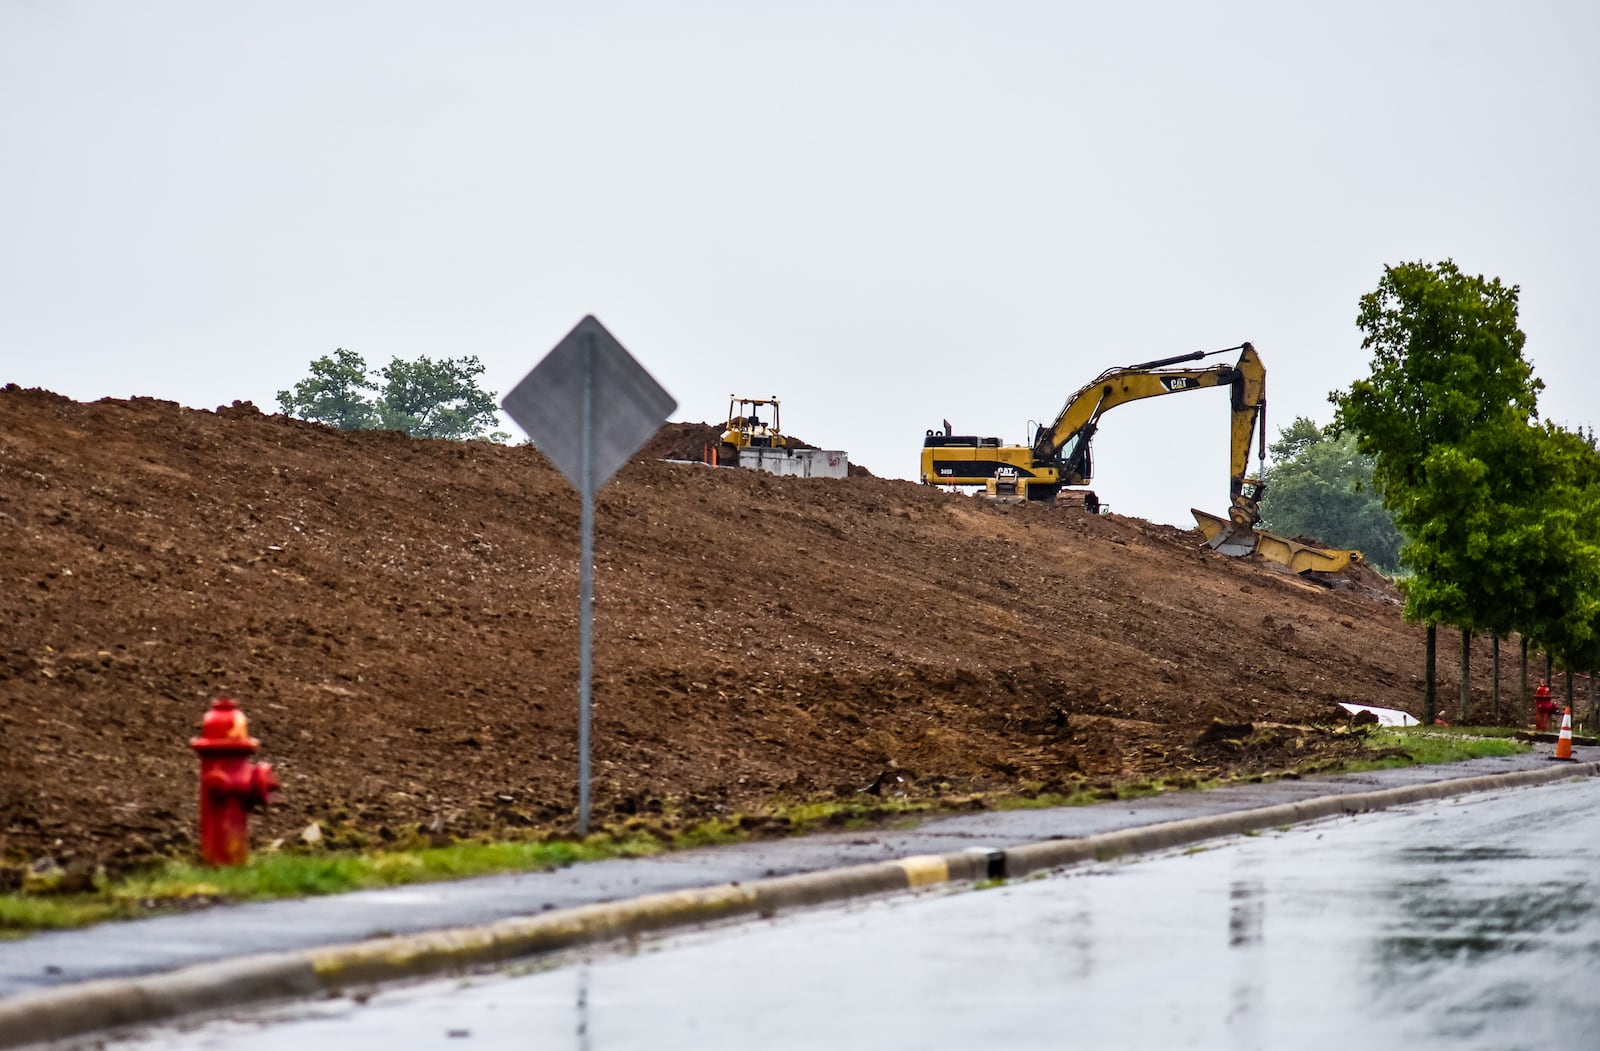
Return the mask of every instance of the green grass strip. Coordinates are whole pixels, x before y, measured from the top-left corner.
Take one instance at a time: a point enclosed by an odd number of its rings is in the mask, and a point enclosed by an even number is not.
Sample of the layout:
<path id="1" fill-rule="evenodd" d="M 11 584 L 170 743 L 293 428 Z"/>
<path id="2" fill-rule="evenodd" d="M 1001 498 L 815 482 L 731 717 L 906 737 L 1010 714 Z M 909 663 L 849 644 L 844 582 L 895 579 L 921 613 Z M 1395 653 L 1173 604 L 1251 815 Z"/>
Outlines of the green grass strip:
<path id="1" fill-rule="evenodd" d="M 99 879 L 96 891 L 77 894 L 0 894 L 0 937 L 29 931 L 83 926 L 107 920 L 178 911 L 223 901 L 246 901 L 302 897 L 530 870 L 546 870 L 578 862 L 653 854 L 665 849 L 659 838 L 627 834 L 616 837 L 599 834 L 583 841 L 518 842 L 464 842 L 441 847 L 364 853 L 299 852 L 255 853 L 245 865 L 217 869 L 185 861 L 169 861 L 151 869 L 113 879 Z"/>
<path id="2" fill-rule="evenodd" d="M 1354 760 L 1344 766 L 1347 771 L 1360 771 L 1418 765 L 1433 765 L 1486 757 L 1502 757 L 1527 752 L 1531 745 L 1511 738 L 1517 729 L 1502 727 L 1466 727 L 1414 726 L 1371 729 L 1366 732 L 1365 743 L 1368 750 L 1377 753 L 1373 758 Z"/>
<path id="3" fill-rule="evenodd" d="M 311 896 L 523 871 L 547 870 L 576 863 L 741 841 L 753 834 L 797 834 L 830 829 L 913 826 L 923 817 L 960 810 L 1043 808 L 1142 798 L 1178 788 L 1205 788 L 1220 783 L 1185 781 L 1181 786 L 1140 780 L 1062 792 L 1025 791 L 1021 794 L 981 795 L 946 800 L 870 798 L 866 801 L 798 801 L 776 804 L 757 813 L 699 823 L 671 833 L 628 826 L 581 840 L 462 842 L 446 846 L 359 852 L 304 848 L 254 854 L 242 867 L 216 868 L 171 860 L 149 870 L 97 882 L 95 891 L 80 894 L 20 893 L 0 895 L 0 938 L 201 907 L 223 901 L 250 901 Z M 1525 752 L 1530 746 L 1510 739 L 1514 727 L 1410 727 L 1367 729 L 1362 740 L 1374 757 L 1316 769 L 1316 773 L 1442 763 Z M 1271 780 L 1271 774 L 1252 776 L 1252 780 Z"/>

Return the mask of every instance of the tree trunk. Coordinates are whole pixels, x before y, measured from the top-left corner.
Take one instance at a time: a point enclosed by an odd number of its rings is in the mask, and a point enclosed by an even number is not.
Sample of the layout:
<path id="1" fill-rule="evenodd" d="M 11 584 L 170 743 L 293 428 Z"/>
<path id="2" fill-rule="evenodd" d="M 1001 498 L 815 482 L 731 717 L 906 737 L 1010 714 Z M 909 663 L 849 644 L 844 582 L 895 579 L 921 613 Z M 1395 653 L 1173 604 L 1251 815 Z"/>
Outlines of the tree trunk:
<path id="1" fill-rule="evenodd" d="M 1550 651 L 1544 650 L 1544 662 L 1545 666 L 1543 679 L 1548 685 L 1553 683 Z"/>
<path id="2" fill-rule="evenodd" d="M 1425 651 L 1425 687 L 1424 724 L 1432 726 L 1436 717 L 1436 686 L 1435 667 L 1436 645 L 1436 625 L 1431 622 L 1427 625 Z"/>
<path id="3" fill-rule="evenodd" d="M 1470 717 L 1471 688 L 1470 675 L 1472 632 L 1462 628 L 1461 635 L 1462 644 L 1461 653 L 1460 713 L 1458 721 L 1460 725 L 1467 725 Z"/>
<path id="4" fill-rule="evenodd" d="M 1569 713 L 1573 706 L 1573 685 L 1572 672 L 1569 667 L 1565 672 L 1565 706 Z"/>
<path id="5" fill-rule="evenodd" d="M 1596 699 L 1596 678 L 1595 671 L 1590 671 L 1588 681 L 1588 704 L 1591 733 L 1600 733 L 1600 708 L 1597 708 Z"/>
<path id="6" fill-rule="evenodd" d="M 1524 706 L 1529 705 L 1528 662 L 1529 645 L 1526 636 L 1521 636 L 1520 643 L 1521 684 L 1518 697 L 1519 713 L 1519 720 L 1527 710 Z"/>
<path id="7" fill-rule="evenodd" d="M 1494 725 L 1499 725 L 1501 721 L 1501 706 L 1500 683 L 1501 679 L 1500 660 L 1500 639 L 1499 635 L 1494 635 L 1492 641 L 1493 686 L 1492 691 L 1492 717 Z"/>

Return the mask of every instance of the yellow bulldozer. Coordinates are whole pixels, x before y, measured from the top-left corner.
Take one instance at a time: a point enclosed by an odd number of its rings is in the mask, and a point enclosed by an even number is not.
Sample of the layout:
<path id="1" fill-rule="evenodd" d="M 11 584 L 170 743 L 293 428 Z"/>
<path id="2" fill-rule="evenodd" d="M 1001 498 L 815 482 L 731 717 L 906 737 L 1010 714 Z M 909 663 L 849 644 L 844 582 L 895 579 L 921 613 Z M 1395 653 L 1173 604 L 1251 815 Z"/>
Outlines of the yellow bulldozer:
<path id="1" fill-rule="evenodd" d="M 779 410 L 779 400 L 776 395 L 769 398 L 754 398 L 731 395 L 726 426 L 721 438 L 723 456 L 726 462 L 738 464 L 738 451 L 745 448 L 784 448 L 788 443 L 782 433 Z"/>
<path id="2" fill-rule="evenodd" d="M 1038 426 L 1029 445 L 1005 445 L 997 438 L 953 434 L 948 420 L 941 431 L 926 431 L 921 462 L 921 481 L 929 485 L 982 486 L 993 501 L 1056 501 L 1063 491 L 1078 494 L 1086 509 L 1095 514 L 1101 508 L 1096 493 L 1083 488 L 1092 478 L 1091 443 L 1102 414 L 1130 401 L 1193 390 L 1224 387 L 1230 391 L 1230 506 L 1226 517 L 1191 509 L 1207 546 L 1234 557 L 1254 553 L 1299 572 L 1335 572 L 1360 559 L 1359 551 L 1320 548 L 1258 530 L 1259 504 L 1265 488 L 1259 476 L 1247 477 L 1250 448 L 1259 427 L 1261 434 L 1260 458 L 1265 456 L 1265 370 L 1253 345 L 1247 342 L 1224 350 L 1193 353 L 1109 369 L 1071 396 L 1049 426 Z M 1186 363 L 1238 350 L 1236 363 L 1192 368 Z"/>

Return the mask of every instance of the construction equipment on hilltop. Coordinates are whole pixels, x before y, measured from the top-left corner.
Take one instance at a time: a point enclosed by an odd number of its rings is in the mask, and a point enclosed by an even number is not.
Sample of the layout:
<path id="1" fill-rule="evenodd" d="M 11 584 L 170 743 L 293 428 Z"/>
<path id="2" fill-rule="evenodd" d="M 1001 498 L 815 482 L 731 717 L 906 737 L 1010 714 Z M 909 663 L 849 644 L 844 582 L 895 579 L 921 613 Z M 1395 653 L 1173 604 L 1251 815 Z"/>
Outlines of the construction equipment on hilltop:
<path id="1" fill-rule="evenodd" d="M 781 431 L 779 398 L 752 398 L 731 395 L 726 427 L 721 436 L 720 452 L 715 461 L 718 465 L 742 467 L 785 476 L 845 478 L 849 471 L 848 455 L 843 450 L 824 450 L 798 447 Z M 769 413 L 770 423 L 763 419 L 763 413 Z"/>
<path id="2" fill-rule="evenodd" d="M 1050 426 L 1038 426 L 1029 445 L 1002 445 L 999 438 L 952 435 L 947 422 L 945 432 L 926 431 L 922 461 L 922 481 L 929 484 L 985 486 L 989 497 L 999 502 L 1055 501 L 1064 488 L 1085 486 L 1092 477 L 1092 441 L 1102 414 L 1126 402 L 1178 392 L 1228 385 L 1233 393 L 1232 446 L 1232 490 L 1236 504 L 1246 500 L 1245 516 L 1253 514 L 1259 479 L 1245 479 L 1249 447 L 1264 401 L 1264 368 L 1249 343 L 1215 352 L 1242 351 L 1238 363 L 1204 368 L 1168 368 L 1179 363 L 1198 360 L 1211 355 L 1198 352 L 1107 370 L 1071 396 Z M 1099 500 L 1091 490 L 1077 489 L 1089 511 L 1098 511 Z"/>
<path id="3" fill-rule="evenodd" d="M 1297 571 L 1334 572 L 1360 559 L 1360 552 L 1322 549 L 1257 530 L 1260 518 L 1259 503 L 1266 487 L 1259 477 L 1247 477 L 1250 447 L 1258 427 L 1261 432 L 1260 460 L 1265 456 L 1265 370 L 1253 346 L 1247 342 L 1218 351 L 1196 352 L 1107 370 L 1071 396 L 1050 426 L 1037 426 L 1029 445 L 1002 445 L 999 438 L 952 434 L 947 420 L 942 432 L 926 431 L 921 464 L 921 480 L 926 484 L 984 487 L 989 498 L 997 502 L 1055 501 L 1064 489 L 1079 494 L 1089 513 L 1100 512 L 1098 496 L 1084 487 L 1092 477 L 1091 443 L 1102 414 L 1129 401 L 1226 385 L 1231 393 L 1230 442 L 1230 505 L 1227 519 L 1191 509 L 1208 546 L 1233 557 L 1254 553 Z M 1172 367 L 1239 350 L 1237 362 L 1207 367 Z"/>
<path id="4" fill-rule="evenodd" d="M 730 461 L 737 463 L 739 450 L 746 448 L 784 448 L 788 440 L 782 435 L 779 411 L 779 400 L 775 395 L 769 399 L 749 398 L 731 395 L 726 428 L 720 438 Z M 770 406 L 770 425 L 762 421 L 760 413 Z"/>

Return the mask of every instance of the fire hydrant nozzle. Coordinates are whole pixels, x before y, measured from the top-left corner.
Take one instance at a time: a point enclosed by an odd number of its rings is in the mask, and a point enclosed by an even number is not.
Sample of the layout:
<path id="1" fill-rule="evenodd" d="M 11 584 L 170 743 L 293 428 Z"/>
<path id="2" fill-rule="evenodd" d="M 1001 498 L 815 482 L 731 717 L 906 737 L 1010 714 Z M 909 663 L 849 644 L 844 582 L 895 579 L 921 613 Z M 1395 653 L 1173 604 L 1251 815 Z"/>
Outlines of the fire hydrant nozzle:
<path id="1" fill-rule="evenodd" d="M 270 802 L 270 795 L 278 786 L 270 764 L 254 764 L 250 760 L 260 743 L 248 735 L 248 722 L 234 699 L 219 696 L 203 719 L 201 734 L 189 742 L 200 758 L 200 855 L 205 862 L 215 865 L 241 865 L 249 855 L 248 812 Z"/>

